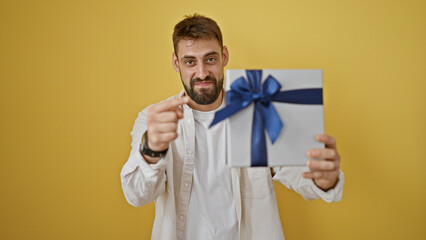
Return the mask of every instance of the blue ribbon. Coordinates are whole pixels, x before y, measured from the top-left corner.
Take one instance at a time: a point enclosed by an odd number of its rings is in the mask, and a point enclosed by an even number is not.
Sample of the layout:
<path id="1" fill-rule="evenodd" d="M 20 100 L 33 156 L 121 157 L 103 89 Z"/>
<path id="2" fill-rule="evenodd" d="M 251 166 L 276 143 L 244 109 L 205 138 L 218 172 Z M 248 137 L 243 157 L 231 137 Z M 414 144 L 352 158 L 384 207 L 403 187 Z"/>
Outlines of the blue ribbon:
<path id="1" fill-rule="evenodd" d="M 226 107 L 221 110 L 216 112 L 210 127 L 242 110 L 254 102 L 254 107 L 251 146 L 251 166 L 267 166 L 267 151 L 265 133 L 265 128 L 273 145 L 283 128 L 283 124 L 275 108 L 272 103 L 272 101 L 297 104 L 323 104 L 322 95 L 322 88 L 303 89 L 282 91 L 280 93 L 281 85 L 273 76 L 269 75 L 261 86 L 262 70 L 246 70 L 248 81 L 243 77 L 238 78 L 232 83 L 231 88 L 227 93 L 228 103 Z"/>

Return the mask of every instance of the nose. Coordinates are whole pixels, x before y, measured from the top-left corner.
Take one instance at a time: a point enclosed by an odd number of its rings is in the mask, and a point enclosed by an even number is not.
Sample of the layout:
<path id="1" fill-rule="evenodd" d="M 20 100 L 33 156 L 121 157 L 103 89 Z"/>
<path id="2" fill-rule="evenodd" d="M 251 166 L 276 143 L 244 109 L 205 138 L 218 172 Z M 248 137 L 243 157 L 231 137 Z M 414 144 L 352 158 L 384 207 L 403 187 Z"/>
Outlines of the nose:
<path id="1" fill-rule="evenodd" d="M 201 79 L 202 80 L 204 80 L 209 74 L 207 66 L 204 65 L 206 64 L 200 64 L 198 65 L 197 74 L 196 72 L 197 77 Z"/>

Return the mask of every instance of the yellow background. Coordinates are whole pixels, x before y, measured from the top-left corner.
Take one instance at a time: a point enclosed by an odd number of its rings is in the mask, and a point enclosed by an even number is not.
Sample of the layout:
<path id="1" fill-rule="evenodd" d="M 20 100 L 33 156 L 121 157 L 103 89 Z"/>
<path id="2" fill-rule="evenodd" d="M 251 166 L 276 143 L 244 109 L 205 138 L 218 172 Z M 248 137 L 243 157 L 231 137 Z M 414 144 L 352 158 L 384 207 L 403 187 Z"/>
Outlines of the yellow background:
<path id="1" fill-rule="evenodd" d="M 171 37 L 173 26 L 187 14 L 197 12 L 216 19 L 222 29 L 230 54 L 229 68 L 314 68 L 324 70 L 326 132 L 337 138 L 346 180 L 343 199 L 340 203 L 327 204 L 318 200 L 309 202 L 281 185 L 275 184 L 286 239 L 426 239 L 426 128 L 426 1 L 323 0 L 207 1 L 68 1 L 29 1 L 0 0 L 0 104 L 1 108 L 0 155 L 0 239 L 149 239 L 154 215 L 153 203 L 137 209 L 127 204 L 122 193 L 119 174 L 130 152 L 130 131 L 138 112 L 146 106 L 179 92 L 181 88 L 179 76 L 171 67 L 172 42 Z"/>

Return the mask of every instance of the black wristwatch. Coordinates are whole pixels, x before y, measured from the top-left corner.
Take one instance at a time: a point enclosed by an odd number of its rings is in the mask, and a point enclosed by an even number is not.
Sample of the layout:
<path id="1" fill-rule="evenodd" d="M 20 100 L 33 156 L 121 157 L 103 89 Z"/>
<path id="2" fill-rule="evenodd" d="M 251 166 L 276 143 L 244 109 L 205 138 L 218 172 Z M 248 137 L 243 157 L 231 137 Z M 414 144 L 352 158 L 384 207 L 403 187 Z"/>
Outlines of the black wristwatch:
<path id="1" fill-rule="evenodd" d="M 148 148 L 148 139 L 147 132 L 145 132 L 142 137 L 142 141 L 140 145 L 140 150 L 141 154 L 146 155 L 152 157 L 162 157 L 167 153 L 168 149 L 168 148 L 162 151 L 154 151 Z"/>

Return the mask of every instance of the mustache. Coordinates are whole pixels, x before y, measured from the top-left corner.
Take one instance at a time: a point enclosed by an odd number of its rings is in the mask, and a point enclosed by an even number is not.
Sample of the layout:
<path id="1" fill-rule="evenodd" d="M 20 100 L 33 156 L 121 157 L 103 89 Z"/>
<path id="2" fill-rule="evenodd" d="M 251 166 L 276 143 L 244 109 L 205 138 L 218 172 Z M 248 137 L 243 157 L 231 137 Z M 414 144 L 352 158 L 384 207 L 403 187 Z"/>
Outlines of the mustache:
<path id="1" fill-rule="evenodd" d="M 202 79 L 198 77 L 195 78 L 191 80 L 191 86 L 193 86 L 197 83 L 205 81 L 211 81 L 215 83 L 215 85 L 217 81 L 216 78 L 212 77 L 209 75 L 207 76 L 203 79 Z"/>

